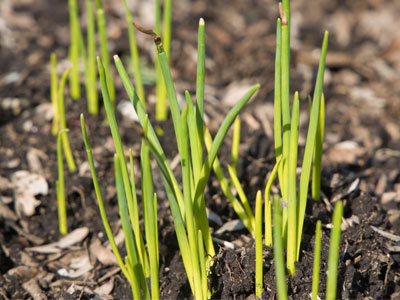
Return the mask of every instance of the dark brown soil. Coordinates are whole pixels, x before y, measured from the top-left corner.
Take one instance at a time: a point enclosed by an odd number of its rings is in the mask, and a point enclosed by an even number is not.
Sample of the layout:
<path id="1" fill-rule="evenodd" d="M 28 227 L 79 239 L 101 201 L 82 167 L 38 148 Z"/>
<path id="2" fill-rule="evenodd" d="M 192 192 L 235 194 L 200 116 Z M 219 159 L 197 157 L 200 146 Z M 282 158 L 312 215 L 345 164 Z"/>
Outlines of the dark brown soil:
<path id="1" fill-rule="evenodd" d="M 325 29 L 331 31 L 324 91 L 327 103 L 322 186 L 325 201 L 308 203 L 301 255 L 295 276 L 287 279 L 290 299 L 309 299 L 311 288 L 314 233 L 317 220 L 321 220 L 323 225 L 320 297 L 324 299 L 329 238 L 333 204 L 343 199 L 347 227 L 342 234 L 337 299 L 400 299 L 399 238 L 384 233 L 400 235 L 400 85 L 400 2 L 395 0 L 317 1 L 298 0 L 292 2 L 292 90 L 299 90 L 302 101 L 300 147 L 304 146 L 307 123 L 307 95 L 311 93 L 315 78 L 322 36 Z M 101 299 L 101 292 L 113 298 L 131 299 L 130 287 L 112 261 L 101 261 L 94 249 L 106 249 L 107 242 L 97 205 L 80 130 L 79 115 L 84 112 L 107 211 L 113 230 L 119 233 L 118 211 L 113 175 L 113 144 L 103 109 L 98 117 L 88 115 L 82 86 L 82 100 L 72 101 L 66 89 L 66 107 L 70 141 L 79 171 L 66 174 L 69 232 L 86 226 L 89 233 L 77 244 L 53 254 L 35 253 L 28 248 L 58 241 L 61 237 L 58 230 L 55 183 L 57 175 L 56 160 L 56 139 L 51 133 L 49 78 L 49 59 L 51 51 L 57 53 L 61 71 L 66 68 L 69 41 L 68 8 L 66 1 L 48 0 L 2 0 L 0 7 L 0 299 Z M 207 31 L 206 115 L 209 127 L 215 132 L 234 99 L 239 98 L 244 89 L 259 81 L 261 89 L 242 114 L 242 137 L 240 149 L 239 177 L 252 206 L 258 189 L 262 189 L 274 162 L 273 137 L 273 75 L 277 2 L 272 0 L 254 1 L 188 1 L 178 0 L 174 2 L 171 65 L 177 89 L 181 96 L 186 88 L 193 94 L 195 90 L 197 26 L 200 17 L 205 18 Z M 249 234 L 243 230 L 214 236 L 235 244 L 237 249 L 231 250 L 216 244 L 217 251 L 209 284 L 213 291 L 213 299 L 253 299 L 255 266 L 254 243 Z M 155 185 L 159 201 L 160 271 L 160 294 L 162 299 L 188 299 L 192 298 L 180 256 L 168 204 L 159 174 L 154 170 Z M 30 217 L 19 213 L 15 190 L 11 182 L 14 173 L 22 170 L 43 176 L 49 185 L 48 194 L 35 197 L 40 202 Z M 111 1 L 106 8 L 111 53 L 126 58 L 129 52 L 125 21 L 120 1 Z M 207 189 L 207 207 L 217 214 L 224 223 L 238 218 L 218 187 L 213 174 Z M 140 160 L 140 139 L 129 120 L 125 120 L 118 111 L 117 115 L 124 146 L 134 150 L 136 167 Z M 272 248 L 264 248 L 264 299 L 276 299 Z M 170 160 L 176 156 L 171 121 L 157 124 L 166 133 L 160 138 Z M 153 43 L 147 36 L 137 34 L 143 65 L 152 68 Z M 76 257 L 90 260 L 90 268 L 75 278 L 66 278 L 60 270 L 68 270 Z M 151 25 L 147 1 L 140 1 L 134 5 L 135 19 L 144 26 Z M 221 153 L 223 165 L 229 161 L 230 132 Z M 127 98 L 120 81 L 116 80 L 118 104 Z M 146 90 L 150 100 L 154 98 L 153 84 L 149 83 Z M 220 227 L 216 224 L 210 223 L 214 232 Z M 150 116 L 152 120 L 154 109 L 151 103 Z"/>

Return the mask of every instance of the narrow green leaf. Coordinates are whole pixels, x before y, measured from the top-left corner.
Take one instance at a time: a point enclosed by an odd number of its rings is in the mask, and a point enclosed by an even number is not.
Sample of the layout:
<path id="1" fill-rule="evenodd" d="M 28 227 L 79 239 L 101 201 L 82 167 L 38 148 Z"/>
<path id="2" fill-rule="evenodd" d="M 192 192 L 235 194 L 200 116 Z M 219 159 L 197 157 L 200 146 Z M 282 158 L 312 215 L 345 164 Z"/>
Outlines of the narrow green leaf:
<path id="1" fill-rule="evenodd" d="M 241 129 L 241 124 L 239 116 L 237 116 L 234 122 L 233 134 L 232 141 L 232 145 L 231 158 L 232 162 L 231 163 L 232 169 L 237 175 L 237 165 L 239 154 L 240 135 Z"/>
<path id="2" fill-rule="evenodd" d="M 57 157 L 58 175 L 58 179 L 56 183 L 57 199 L 58 216 L 59 224 L 59 230 L 62 235 L 67 234 L 68 228 L 67 223 L 66 200 L 65 193 L 64 172 L 64 168 L 62 150 L 62 135 L 66 134 L 66 130 L 62 130 L 64 131 L 59 132 L 57 138 Z"/>
<path id="3" fill-rule="evenodd" d="M 297 228 L 297 260 L 299 256 L 302 234 L 307 201 L 308 190 L 314 149 L 320 111 L 320 102 L 322 93 L 322 89 L 328 41 L 328 32 L 325 32 L 322 48 L 320 62 L 317 77 L 314 93 L 312 109 L 307 136 L 302 166 L 299 189 L 299 200 L 297 218 L 298 225 Z"/>
<path id="4" fill-rule="evenodd" d="M 319 281 L 320 269 L 321 244 L 321 222 L 322 221 L 318 220 L 316 225 L 315 238 L 314 255 L 313 268 L 312 289 L 312 300 L 317 300 L 318 298 Z"/>
<path id="5" fill-rule="evenodd" d="M 278 293 L 278 300 L 287 300 L 287 292 L 285 274 L 284 250 L 282 238 L 282 220 L 280 202 L 280 197 L 277 195 L 275 195 L 273 200 L 274 212 L 273 210 L 274 218 L 273 220 L 274 224 L 274 261 L 275 267 L 276 285 Z"/>
<path id="6" fill-rule="evenodd" d="M 141 73 L 140 68 L 139 53 L 137 45 L 136 38 L 135 30 L 133 24 L 133 20 L 132 15 L 129 10 L 126 0 L 123 0 L 124 10 L 128 28 L 128 35 L 130 48 L 131 58 L 133 65 L 133 69 L 136 87 L 139 98 L 144 108 L 146 107 L 145 94 Z"/>
<path id="7" fill-rule="evenodd" d="M 321 174 L 322 160 L 323 142 L 324 138 L 325 116 L 325 103 L 324 94 L 322 93 L 321 97 L 320 112 L 318 122 L 318 126 L 316 136 L 313 167 L 312 176 L 312 198 L 318 201 L 320 200 L 321 186 Z"/>
<path id="8" fill-rule="evenodd" d="M 52 129 L 51 131 L 54 136 L 58 134 L 59 128 L 59 119 L 58 96 L 58 82 L 57 65 L 57 61 L 56 54 L 52 53 L 50 58 L 51 62 L 51 78 L 50 89 L 51 99 L 53 110 L 53 114 Z"/>
<path id="9" fill-rule="evenodd" d="M 255 213 L 255 217 L 256 221 L 255 222 L 256 226 L 255 227 L 255 254 L 256 265 L 255 286 L 255 295 L 257 298 L 261 298 L 263 290 L 263 253 L 262 249 L 263 245 L 262 240 L 262 196 L 261 191 L 258 191 L 256 196 Z"/>
<path id="10" fill-rule="evenodd" d="M 60 122 L 59 127 L 60 131 L 67 129 L 66 122 L 65 112 L 64 95 L 64 90 L 65 86 L 70 70 L 71 69 L 66 69 L 63 74 L 60 81 L 58 93 L 58 98 L 59 120 Z M 61 136 L 64 153 L 67 164 L 70 172 L 76 171 L 76 165 L 72 153 L 67 133 L 66 133 Z"/>
<path id="11" fill-rule="evenodd" d="M 282 155 L 280 155 L 273 169 L 266 185 L 265 192 L 264 191 L 265 199 L 265 222 L 264 220 L 265 226 L 265 245 L 268 246 L 272 246 L 272 222 L 271 209 L 270 192 L 272 184 L 277 174 L 280 167 L 280 165 L 282 161 Z"/>
<path id="12" fill-rule="evenodd" d="M 290 146 L 288 168 L 288 176 L 287 183 L 289 184 L 288 193 L 288 223 L 287 246 L 287 267 L 290 275 L 295 274 L 295 269 L 297 238 L 296 240 L 297 228 L 296 216 L 297 210 L 297 180 L 296 176 L 298 151 L 299 120 L 299 96 L 297 91 L 294 96 L 292 112 L 290 136 Z"/>
<path id="13" fill-rule="evenodd" d="M 332 221 L 333 228 L 331 230 L 330 244 L 329 248 L 328 269 L 326 295 L 326 300 L 332 300 L 336 299 L 337 285 L 337 276 L 338 270 L 339 252 L 341 232 L 341 227 L 343 212 L 343 205 L 342 201 L 338 201 L 335 206 Z"/>

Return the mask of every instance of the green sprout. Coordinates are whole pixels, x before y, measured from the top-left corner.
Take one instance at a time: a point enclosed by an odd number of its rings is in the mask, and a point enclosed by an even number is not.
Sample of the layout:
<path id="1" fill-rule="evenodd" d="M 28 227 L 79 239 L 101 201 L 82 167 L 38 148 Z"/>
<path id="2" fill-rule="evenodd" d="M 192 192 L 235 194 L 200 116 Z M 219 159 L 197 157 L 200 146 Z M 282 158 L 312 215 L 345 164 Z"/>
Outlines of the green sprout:
<path id="1" fill-rule="evenodd" d="M 58 82 L 57 65 L 57 61 L 56 54 L 52 53 L 50 58 L 51 62 L 51 78 L 50 89 L 51 99 L 53 110 L 53 118 L 51 131 L 54 136 L 58 134 L 59 130 L 59 119 L 58 98 Z"/>
<path id="2" fill-rule="evenodd" d="M 156 57 L 155 61 L 156 69 L 156 96 L 157 100 L 156 105 L 156 120 L 161 121 L 166 120 L 168 116 L 167 105 L 167 93 L 165 83 L 163 79 L 163 72 L 161 68 L 161 64 L 159 58 L 158 51 L 156 48 Z M 167 60 L 169 61 L 171 34 L 171 14 L 172 0 L 164 0 L 163 25 L 163 39 L 165 55 L 167 56 Z M 159 36 L 161 36 L 161 5 L 160 0 L 155 0 L 155 21 L 154 32 Z"/>
<path id="3" fill-rule="evenodd" d="M 131 286 L 133 299 L 159 299 L 159 286 L 158 275 L 159 269 L 158 246 L 157 213 L 157 198 L 153 191 L 153 187 L 150 163 L 149 150 L 147 143 L 142 142 L 141 157 L 142 191 L 143 212 L 145 223 L 145 231 L 147 243 L 147 254 L 145 249 L 142 235 L 138 226 L 139 222 L 138 217 L 137 199 L 134 175 L 132 150 L 129 150 L 130 164 L 131 168 L 130 177 L 128 174 L 125 156 L 120 156 L 121 148 L 122 144 L 116 144 L 116 154 L 114 155 L 115 177 L 119 210 L 123 230 L 125 238 L 125 244 L 127 255 L 125 259 L 122 258 L 118 249 L 106 215 L 98 181 L 95 170 L 92 152 L 87 135 L 83 114 L 82 113 L 81 118 L 82 133 L 87 152 L 91 173 L 101 216 L 104 226 L 114 254 L 121 269 Z M 110 127 L 112 130 L 114 140 L 118 140 L 119 134 L 115 130 L 114 125 L 115 118 L 109 97 L 106 102 Z M 100 78 L 104 80 L 104 69 L 100 69 Z M 146 281 L 150 276 L 150 290 Z M 103 91 L 107 91 L 107 87 L 103 82 Z"/>
<path id="4" fill-rule="evenodd" d="M 199 126 L 203 127 L 202 113 L 196 112 L 190 94 L 186 91 L 186 105 L 181 113 L 178 103 L 174 84 L 170 72 L 167 55 L 157 34 L 150 30 L 146 30 L 135 24 L 140 31 L 152 35 L 155 41 L 158 53 L 158 59 L 166 87 L 178 151 L 181 159 L 182 183 L 181 188 L 167 160 L 164 152 L 152 125 L 148 119 L 146 112 L 133 86 L 123 65 L 118 57 L 114 56 L 115 63 L 120 77 L 136 112 L 142 129 L 141 136 L 148 145 L 161 173 L 169 202 L 179 245 L 184 265 L 192 291 L 196 299 L 206 299 L 210 293 L 207 288 L 207 275 L 210 265 L 210 257 L 214 256 L 215 252 L 209 228 L 205 207 L 204 191 L 213 165 L 216 160 L 218 151 L 229 129 L 244 106 L 258 89 L 260 85 L 254 85 L 237 103 L 227 115 L 210 146 L 207 157 L 203 160 L 202 153 L 203 141 L 203 128 L 200 131 Z M 107 92 L 103 78 L 104 70 L 99 59 L 99 68 L 104 102 L 108 107 Z M 204 78 L 201 74 L 205 72 L 200 68 L 197 80 L 197 86 L 204 91 Z M 203 39 L 204 45 L 204 19 L 199 21 L 199 40 Z M 204 59 L 205 55 L 199 55 L 200 59 Z M 197 101 L 195 105 L 204 105 Z M 199 64 L 204 66 L 204 61 Z"/>
<path id="5" fill-rule="evenodd" d="M 284 247 L 282 237 L 282 217 L 280 201 L 280 197 L 276 194 L 273 199 L 274 230 L 273 235 L 274 242 L 273 245 L 274 256 L 275 270 L 276 284 L 278 295 L 278 300 L 287 300 L 287 292 L 285 274 Z"/>
<path id="6" fill-rule="evenodd" d="M 64 168 L 62 150 L 62 136 L 66 134 L 66 128 L 58 133 L 57 140 L 57 157 L 58 175 L 58 179 L 56 182 L 57 206 L 58 212 L 59 228 L 59 232 L 63 235 L 67 234 L 68 228 L 67 223 L 67 219 L 65 189 L 64 172 Z"/>
<path id="7" fill-rule="evenodd" d="M 343 205 L 342 201 L 338 201 L 335 206 L 335 207 L 332 219 L 332 224 L 333 226 L 331 230 L 330 243 L 329 247 L 328 268 L 327 280 L 326 297 L 327 300 L 332 300 L 336 299 L 337 285 L 337 274 L 338 268 L 339 252 L 341 232 L 341 226 L 343 214 Z"/>
<path id="8" fill-rule="evenodd" d="M 65 112 L 64 97 L 64 90 L 65 86 L 70 70 L 71 69 L 66 69 L 61 77 L 60 84 L 58 90 L 58 104 L 59 126 L 59 130 L 62 131 L 67 129 L 66 122 Z M 76 166 L 71 149 L 67 133 L 61 135 L 62 144 L 66 161 L 70 172 L 75 172 Z"/>
<path id="9" fill-rule="evenodd" d="M 310 118 L 305 149 L 302 164 L 299 186 L 297 192 L 297 179 L 296 175 L 298 152 L 299 108 L 299 94 L 295 92 L 292 107 L 292 116 L 290 116 L 289 72 L 290 60 L 290 0 L 284 0 L 283 4 L 279 3 L 280 17 L 277 22 L 277 36 L 275 66 L 274 118 L 274 138 L 276 161 L 282 154 L 282 164 L 278 171 L 279 181 L 283 200 L 285 204 L 282 214 L 282 236 L 287 248 L 287 268 L 291 276 L 295 273 L 295 263 L 299 257 L 309 184 L 312 166 L 314 161 L 314 172 L 313 177 L 314 195 L 319 195 L 320 184 L 321 159 L 323 136 L 323 124 L 324 116 L 322 100 L 322 88 L 328 39 L 328 33 L 325 32 L 322 48 L 320 61 L 310 114 Z"/>
<path id="10" fill-rule="evenodd" d="M 70 38 L 71 42 L 69 56 L 70 54 L 70 59 L 72 66 L 71 70 L 70 83 L 71 96 L 74 100 L 80 98 L 79 62 L 80 35 L 81 35 L 79 22 L 78 11 L 78 5 L 77 0 L 68 0 L 69 5 L 70 27 Z"/>
<path id="11" fill-rule="evenodd" d="M 90 114 L 97 115 L 99 108 L 98 102 L 97 83 L 96 51 L 95 26 L 94 13 L 93 4 L 92 0 L 86 0 L 87 24 L 87 55 L 85 67 L 85 75 L 86 91 L 88 106 L 88 110 Z"/>
<path id="12" fill-rule="evenodd" d="M 132 15 L 129 10 L 126 0 L 123 0 L 124 10 L 128 28 L 129 45 L 130 45 L 131 58 L 133 66 L 133 72 L 135 80 L 138 96 L 141 101 L 143 106 L 146 107 L 145 97 L 145 93 L 140 68 L 139 57 L 139 53 L 136 41 L 136 37 L 135 30 L 133 24 L 133 19 Z"/>
<path id="13" fill-rule="evenodd" d="M 256 196 L 255 213 L 255 222 L 256 226 L 255 231 L 255 248 L 256 264 L 255 287 L 255 295 L 257 298 L 261 298 L 263 290 L 263 266 L 262 249 L 263 245 L 262 240 L 262 196 L 261 191 L 258 191 Z"/>
<path id="14" fill-rule="evenodd" d="M 318 298 L 319 281 L 320 269 L 321 244 L 321 222 L 322 221 L 318 220 L 316 225 L 315 238 L 314 255 L 313 268 L 312 289 L 312 300 L 317 300 Z"/>
<path id="15" fill-rule="evenodd" d="M 108 50 L 107 31 L 105 13 L 101 0 L 95 0 L 96 11 L 97 21 L 97 27 L 99 35 L 100 45 L 100 53 L 102 61 L 104 66 L 106 77 L 106 82 L 110 99 L 113 106 L 115 106 L 115 90 L 113 77 L 111 72 L 110 63 L 110 58 Z"/>

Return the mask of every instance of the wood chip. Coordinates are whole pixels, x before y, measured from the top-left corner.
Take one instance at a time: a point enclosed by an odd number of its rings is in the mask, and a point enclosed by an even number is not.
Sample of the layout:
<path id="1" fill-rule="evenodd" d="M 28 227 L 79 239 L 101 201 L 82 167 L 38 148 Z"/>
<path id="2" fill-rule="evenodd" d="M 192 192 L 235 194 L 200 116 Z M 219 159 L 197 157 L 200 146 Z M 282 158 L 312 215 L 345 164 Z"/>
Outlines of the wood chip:
<path id="1" fill-rule="evenodd" d="M 382 230 L 376 227 L 371 225 L 371 228 L 376 232 L 384 237 L 389 239 L 395 242 L 400 242 L 400 236 L 396 235 L 393 234 Z"/>
<path id="2" fill-rule="evenodd" d="M 52 243 L 45 245 L 36 247 L 26 248 L 26 250 L 41 253 L 46 253 L 48 254 L 53 253 L 57 253 L 61 252 L 61 250 L 69 247 L 77 243 L 82 241 L 86 237 L 90 230 L 86 227 L 82 227 L 75 230 L 65 236 L 58 241 L 59 242 Z"/>
<path id="3" fill-rule="evenodd" d="M 23 284 L 23 288 L 31 295 L 34 300 L 47 300 L 47 298 L 46 296 L 39 286 L 36 279 L 34 278 L 33 278 L 28 281 L 24 283 Z"/>

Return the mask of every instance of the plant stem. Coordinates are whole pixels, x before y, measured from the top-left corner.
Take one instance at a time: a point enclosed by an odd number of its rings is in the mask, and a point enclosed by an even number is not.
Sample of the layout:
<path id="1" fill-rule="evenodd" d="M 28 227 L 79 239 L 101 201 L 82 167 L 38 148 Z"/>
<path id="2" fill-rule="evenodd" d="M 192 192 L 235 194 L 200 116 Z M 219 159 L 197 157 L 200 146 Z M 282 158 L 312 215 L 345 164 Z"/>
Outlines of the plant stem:
<path id="1" fill-rule="evenodd" d="M 257 298 L 261 298 L 263 290 L 263 254 L 262 250 L 263 245 L 262 240 L 262 196 L 261 191 L 258 191 L 256 196 L 255 217 L 255 255 L 256 264 L 255 287 L 255 295 Z"/>
<path id="2" fill-rule="evenodd" d="M 330 244 L 329 248 L 328 269 L 327 281 L 326 298 L 328 300 L 332 300 L 336 299 L 337 287 L 338 259 L 339 261 L 339 251 L 341 232 L 341 225 L 343 213 L 343 205 L 342 201 L 338 201 L 335 206 L 332 221 L 333 228 L 331 230 Z"/>
<path id="3" fill-rule="evenodd" d="M 323 143 L 324 137 L 325 115 L 325 103 L 324 94 L 322 93 L 321 97 L 320 112 L 318 122 L 318 127 L 317 129 L 314 156 L 314 161 L 312 175 L 312 198 L 318 201 L 320 200 L 321 186 L 321 175 L 322 157 Z"/>
<path id="4" fill-rule="evenodd" d="M 287 182 L 289 186 L 288 189 L 288 223 L 287 246 L 287 267 L 290 275 L 293 276 L 295 272 L 295 268 L 297 239 L 296 240 L 297 228 L 296 216 L 297 210 L 297 193 L 296 186 L 297 188 L 296 176 L 298 149 L 299 121 L 299 96 L 297 91 L 294 96 L 292 112 L 290 136 L 290 148 L 288 160 L 288 177 Z"/>
<path id="5" fill-rule="evenodd" d="M 275 195 L 273 200 L 274 212 L 273 211 L 274 217 L 274 260 L 275 268 L 276 284 L 278 295 L 278 300 L 287 300 L 287 292 L 285 274 L 284 250 L 282 238 L 282 222 L 280 202 L 280 197 L 277 195 Z"/>
<path id="6" fill-rule="evenodd" d="M 313 268 L 312 289 L 312 300 L 317 300 L 318 298 L 319 281 L 320 269 L 321 244 L 321 222 L 322 221 L 318 220 L 316 226 L 315 236 L 314 257 Z"/>

